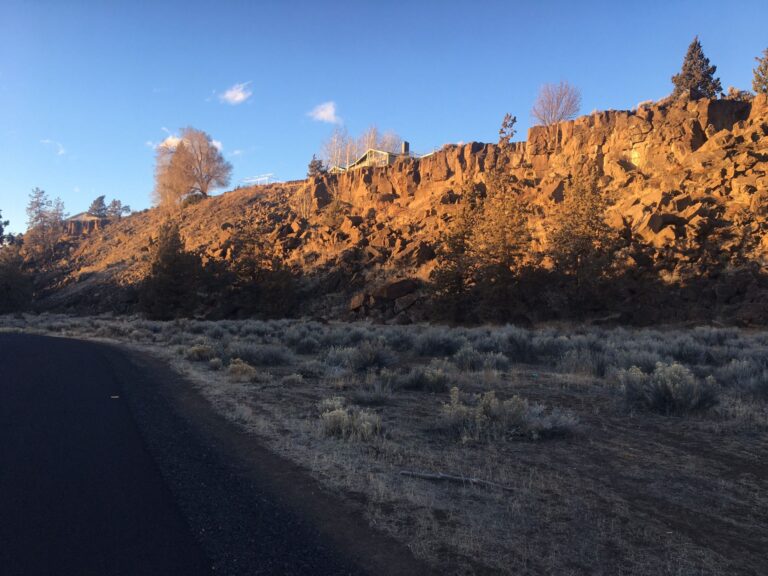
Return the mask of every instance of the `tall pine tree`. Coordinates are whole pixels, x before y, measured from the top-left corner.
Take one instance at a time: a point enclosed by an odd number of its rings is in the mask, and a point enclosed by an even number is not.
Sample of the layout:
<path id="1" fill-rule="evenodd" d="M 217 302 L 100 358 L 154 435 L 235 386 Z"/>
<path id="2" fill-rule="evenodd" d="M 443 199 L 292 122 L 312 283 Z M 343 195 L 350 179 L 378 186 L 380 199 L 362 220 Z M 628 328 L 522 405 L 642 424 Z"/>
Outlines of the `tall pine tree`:
<path id="1" fill-rule="evenodd" d="M 716 66 L 710 64 L 709 59 L 705 56 L 699 38 L 695 37 L 688 49 L 680 72 L 672 77 L 674 88 L 672 96 L 676 98 L 689 91 L 697 98 L 716 98 L 722 90 L 720 79 L 715 77 Z"/>

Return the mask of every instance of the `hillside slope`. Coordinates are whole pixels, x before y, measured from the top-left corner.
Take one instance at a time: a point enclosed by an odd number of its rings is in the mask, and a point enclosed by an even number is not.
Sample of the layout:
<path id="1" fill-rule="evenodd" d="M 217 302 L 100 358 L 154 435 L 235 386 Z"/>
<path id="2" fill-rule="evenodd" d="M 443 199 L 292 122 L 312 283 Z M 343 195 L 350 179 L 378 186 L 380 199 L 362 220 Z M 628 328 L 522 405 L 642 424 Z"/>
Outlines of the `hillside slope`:
<path id="1" fill-rule="evenodd" d="M 605 303 L 599 313 L 617 313 L 627 321 L 717 320 L 764 324 L 768 319 L 765 272 L 768 242 L 768 100 L 763 95 L 749 102 L 729 100 L 680 100 L 644 106 L 634 111 L 601 111 L 551 128 L 532 127 L 527 142 L 514 143 L 510 154 L 501 154 L 497 145 L 477 143 L 447 147 L 423 159 L 401 158 L 389 167 L 366 168 L 340 175 L 326 175 L 299 182 L 237 189 L 186 208 L 181 216 L 181 231 L 188 249 L 200 251 L 209 260 L 228 262 L 241 253 L 238 232 L 247 229 L 260 233 L 275 256 L 299 273 L 308 298 L 299 312 L 332 316 L 365 315 L 401 321 L 419 320 L 426 314 L 419 287 L 433 270 L 441 234 L 447 230 L 467 184 L 485 182 L 489 170 L 500 169 L 512 175 L 516 185 L 535 205 L 534 238 L 541 246 L 547 243 L 545 223 L 573 179 L 590 172 L 611 203 L 607 219 L 620 235 L 642 247 L 633 254 L 634 277 L 654 280 L 626 287 L 618 301 Z M 52 309 L 131 311 L 136 304 L 134 286 L 147 274 L 149 249 L 161 218 L 156 209 L 133 215 L 77 241 L 40 305 Z M 539 305 L 525 313 L 532 319 L 568 316 L 566 310 L 543 310 Z"/>

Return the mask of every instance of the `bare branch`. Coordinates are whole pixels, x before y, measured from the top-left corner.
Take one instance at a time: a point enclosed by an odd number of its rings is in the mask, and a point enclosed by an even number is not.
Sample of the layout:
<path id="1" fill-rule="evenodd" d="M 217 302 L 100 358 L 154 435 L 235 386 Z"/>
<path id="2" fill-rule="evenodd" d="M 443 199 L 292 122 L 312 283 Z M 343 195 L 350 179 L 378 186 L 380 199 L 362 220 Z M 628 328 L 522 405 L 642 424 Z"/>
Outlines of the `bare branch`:
<path id="1" fill-rule="evenodd" d="M 579 112 L 581 105 L 581 95 L 579 89 L 565 81 L 555 84 L 545 84 L 541 89 L 531 112 L 533 118 L 540 124 L 548 126 L 574 118 Z"/>
<path id="2" fill-rule="evenodd" d="M 469 484 L 497 488 L 506 491 L 515 491 L 512 487 L 507 486 L 490 481 L 485 480 L 472 477 L 441 473 L 431 473 L 403 470 L 399 474 L 406 476 L 433 481 L 444 481 L 456 483 Z"/>

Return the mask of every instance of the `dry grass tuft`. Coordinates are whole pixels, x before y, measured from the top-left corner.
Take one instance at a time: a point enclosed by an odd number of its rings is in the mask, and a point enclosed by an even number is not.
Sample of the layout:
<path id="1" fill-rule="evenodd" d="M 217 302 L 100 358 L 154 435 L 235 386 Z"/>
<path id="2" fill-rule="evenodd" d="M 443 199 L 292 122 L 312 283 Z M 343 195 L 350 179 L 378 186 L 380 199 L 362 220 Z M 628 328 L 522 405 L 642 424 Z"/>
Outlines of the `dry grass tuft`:
<path id="1" fill-rule="evenodd" d="M 323 432 L 326 436 L 340 438 L 346 440 L 369 441 L 381 435 L 382 428 L 380 416 L 365 409 L 354 406 L 346 406 L 335 396 L 320 406 L 324 408 L 320 415 Z"/>
<path id="2" fill-rule="evenodd" d="M 463 442 L 498 440 L 506 438 L 521 437 L 536 439 L 547 437 L 564 436 L 573 433 L 578 422 L 573 414 L 555 409 L 547 412 L 543 406 L 531 403 L 518 396 L 502 401 L 497 398 L 494 391 L 487 392 L 478 397 L 473 398 L 467 403 L 463 402 L 458 387 L 452 387 L 450 394 L 450 402 L 443 405 L 442 413 L 444 426 Z"/>
<path id="3" fill-rule="evenodd" d="M 255 380 L 259 372 L 252 366 L 239 358 L 233 358 L 230 362 L 227 371 L 229 376 L 233 381 L 242 382 L 249 382 Z"/>

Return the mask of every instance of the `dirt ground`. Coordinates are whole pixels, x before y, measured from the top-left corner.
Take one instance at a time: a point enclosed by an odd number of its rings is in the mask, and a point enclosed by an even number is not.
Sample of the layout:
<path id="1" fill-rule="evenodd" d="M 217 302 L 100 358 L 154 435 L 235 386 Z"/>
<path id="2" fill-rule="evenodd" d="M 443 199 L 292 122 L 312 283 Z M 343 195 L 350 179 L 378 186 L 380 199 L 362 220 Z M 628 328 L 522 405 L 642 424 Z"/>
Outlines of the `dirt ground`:
<path id="1" fill-rule="evenodd" d="M 565 327 L 524 330 L 513 327 L 458 328 L 329 324 L 298 321 L 150 322 L 136 318 L 29 316 L 0 317 L 0 328 L 121 342 L 160 356 L 188 378 L 213 407 L 254 434 L 254 439 L 300 465 L 328 487 L 363 507 L 370 524 L 407 544 L 416 556 L 448 574 L 762 575 L 768 573 L 768 440 L 767 334 L 715 328 L 647 330 Z M 670 413 L 627 403 L 626 372 L 632 365 L 651 375 L 656 364 L 680 366 L 692 383 L 712 386 L 716 402 Z"/>

